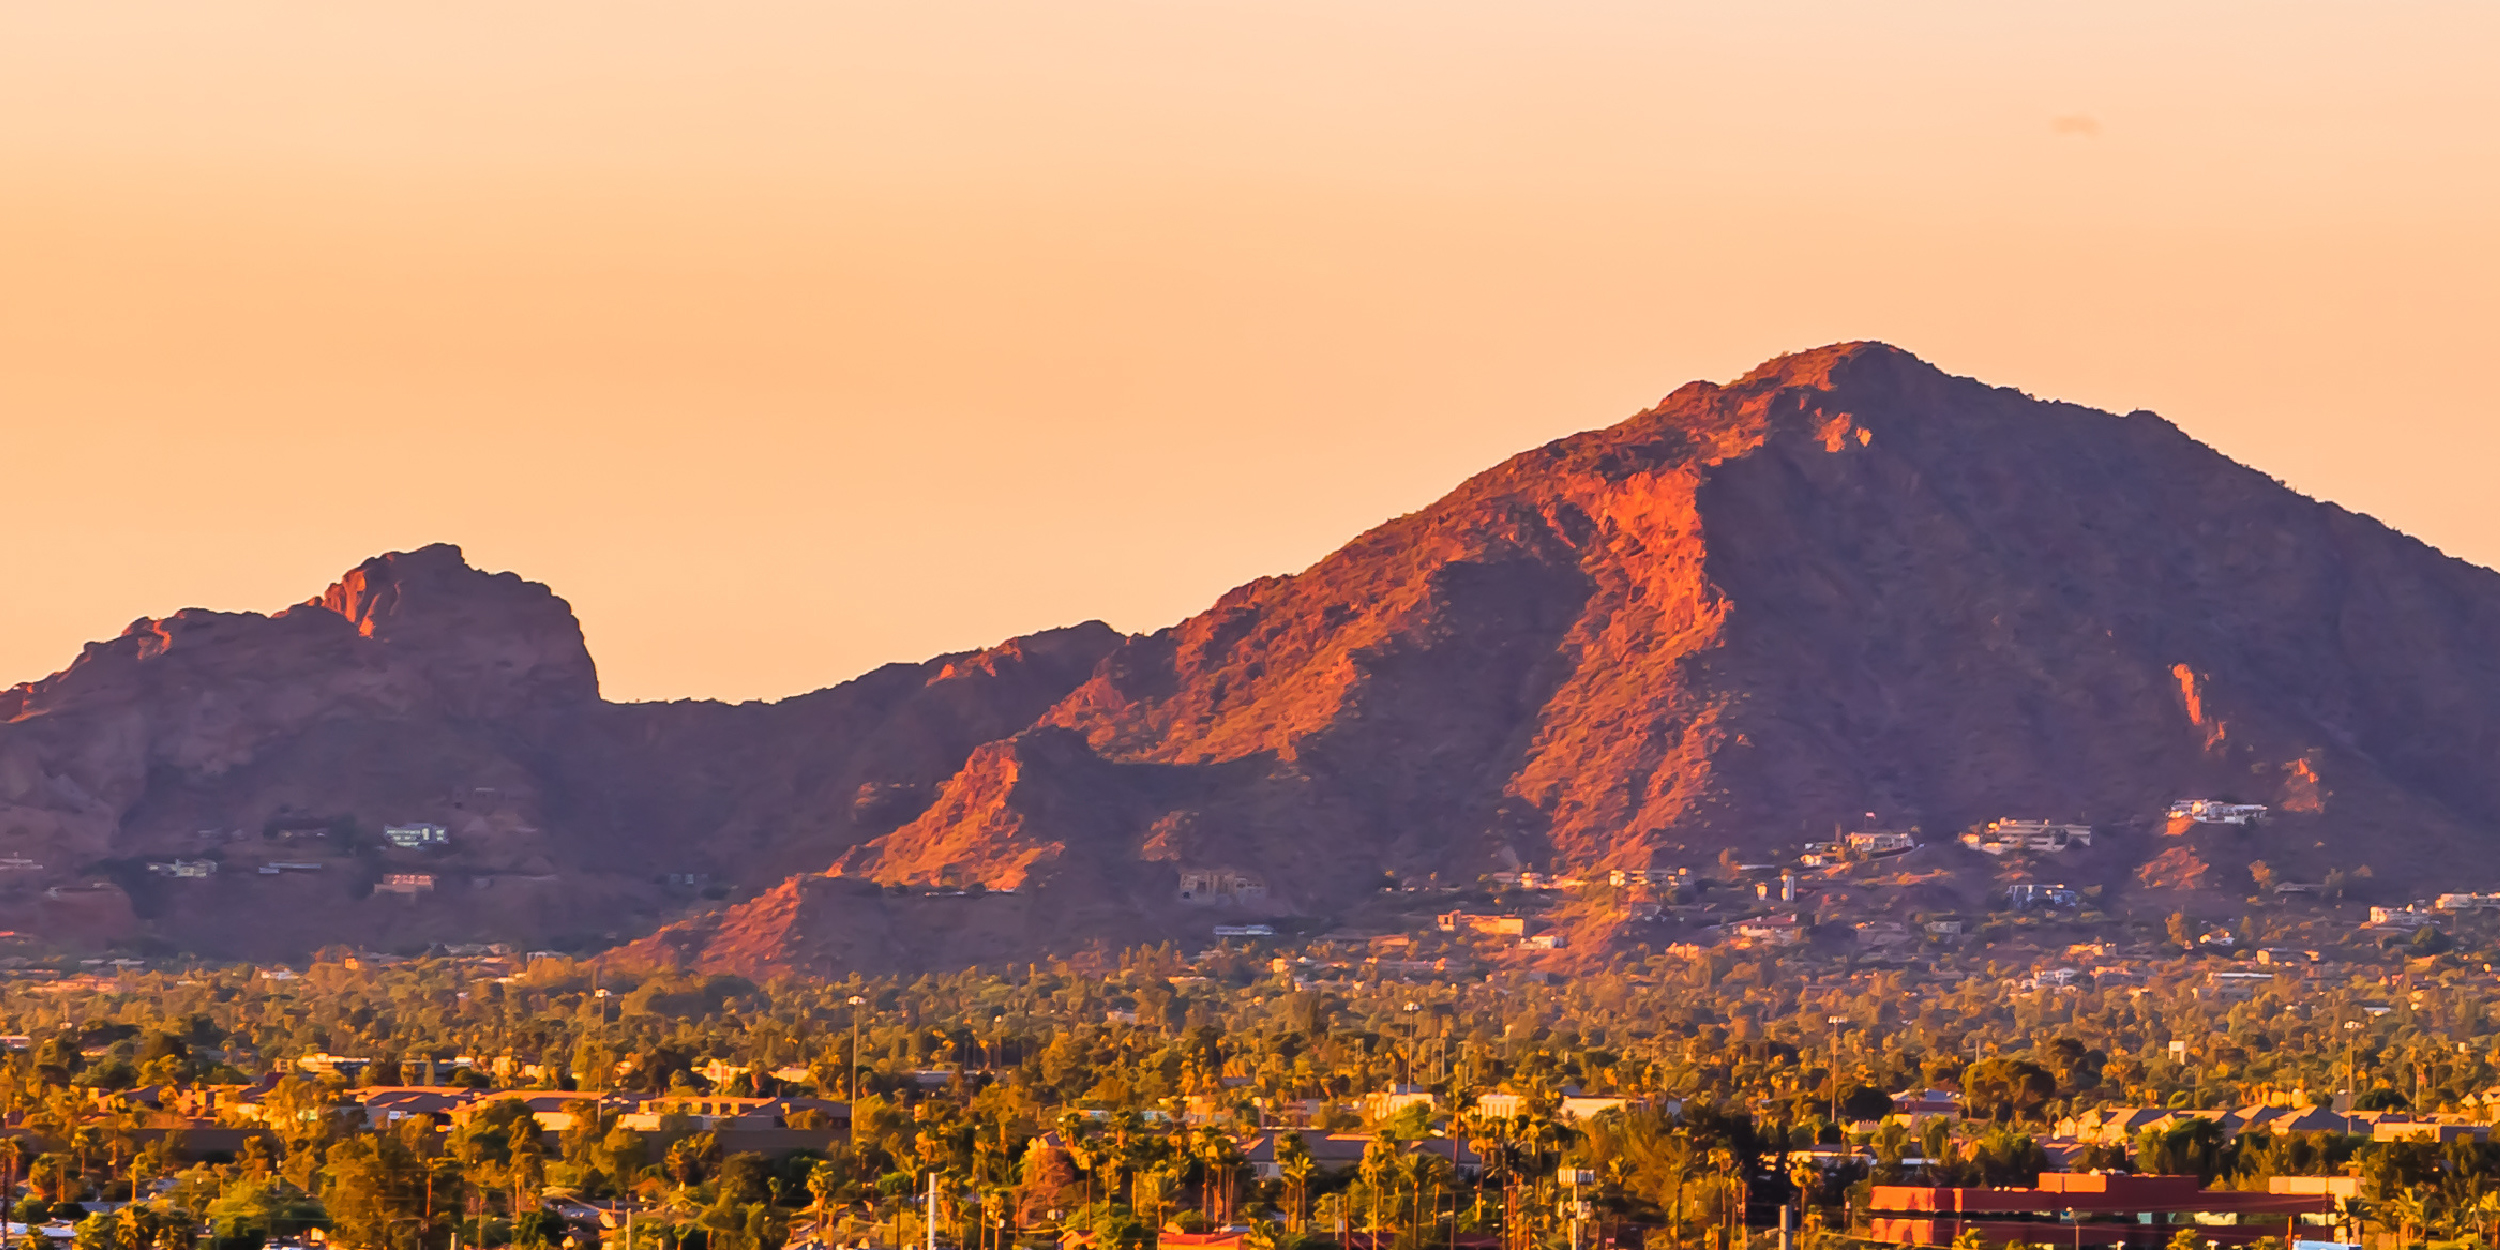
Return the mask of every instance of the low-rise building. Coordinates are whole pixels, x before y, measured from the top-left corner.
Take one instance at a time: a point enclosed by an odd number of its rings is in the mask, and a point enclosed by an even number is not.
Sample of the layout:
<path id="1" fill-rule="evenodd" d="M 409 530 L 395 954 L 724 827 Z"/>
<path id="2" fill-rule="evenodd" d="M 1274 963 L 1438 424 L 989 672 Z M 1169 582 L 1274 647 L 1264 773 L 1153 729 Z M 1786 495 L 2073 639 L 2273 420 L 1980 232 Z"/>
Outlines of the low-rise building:
<path id="1" fill-rule="evenodd" d="M 2210 799 L 2189 799 L 2177 801 L 2170 805 L 2167 813 L 2169 820 L 2213 824 L 2246 825 L 2263 816 L 2268 810 L 2265 805 L 2232 803 Z"/>
<path id="2" fill-rule="evenodd" d="M 1202 905 L 1262 901 L 1267 896 L 1267 887 L 1260 878 L 1228 868 L 1184 868 L 1179 873 L 1177 895 L 1178 901 Z"/>
<path id="3" fill-rule="evenodd" d="M 2067 885 L 2056 883 L 2036 883 L 2024 882 L 2007 887 L 2007 901 L 2017 911 L 2038 908 L 2072 908 L 2080 902 L 2079 894 Z"/>
<path id="4" fill-rule="evenodd" d="M 1528 919 L 1514 915 L 1499 915 L 1453 912 L 1439 915 L 1436 919 L 1438 928 L 1443 932 L 1464 933 L 1491 936 L 1526 936 Z"/>
<path id="5" fill-rule="evenodd" d="M 2058 852 L 2074 846 L 2089 847 L 2092 843 L 2092 831 L 2090 825 L 2061 823 L 2008 817 L 1989 822 L 1980 829 L 1963 833 L 1960 840 L 1967 846 L 1993 856 L 2022 851 L 2041 852 Z"/>
<path id="6" fill-rule="evenodd" d="M 409 896 L 432 891 L 435 887 L 435 876 L 429 873 L 393 873 L 385 875 L 375 887 L 376 893 L 390 893 Z"/>
<path id="7" fill-rule="evenodd" d="M 177 859 L 170 861 L 152 861 L 147 864 L 147 869 L 151 874 L 177 878 L 206 878 L 215 874 L 220 866 L 213 860 L 183 860 Z"/>
<path id="8" fill-rule="evenodd" d="M 412 849 L 448 845 L 448 831 L 444 826 L 427 823 L 385 826 L 384 837 L 392 846 L 404 849 Z"/>
<path id="9" fill-rule="evenodd" d="M 1573 1095 L 1568 1094 L 1559 1100 L 1556 1111 L 1557 1118 L 1574 1121 L 1590 1120 L 1610 1112 L 1629 1113 L 1646 1107 L 1646 1100 L 1617 1096 Z"/>
<path id="10" fill-rule="evenodd" d="M 305 1071 L 323 1075 L 333 1074 L 352 1078 L 373 1062 L 372 1058 L 337 1055 L 322 1050 L 301 1055 L 297 1060 L 297 1066 Z"/>
<path id="11" fill-rule="evenodd" d="M 1761 917 L 1741 921 L 1732 927 L 1737 943 L 1744 946 L 1786 947 L 1800 944 L 1805 939 L 1805 930 L 1794 913 Z"/>
<path id="12" fill-rule="evenodd" d="M 1413 1106 L 1422 1106 L 1428 1109 L 1435 1105 L 1433 1095 L 1422 1087 L 1413 1085 L 1394 1085 L 1390 1089 L 1366 1095 L 1363 1101 L 1363 1113 L 1373 1121 L 1386 1120 Z"/>
<path id="13" fill-rule="evenodd" d="M 1896 854 L 1914 849 L 1916 843 L 1911 833 L 1904 831 L 1884 830 L 1850 831 L 1845 836 L 1845 842 L 1852 852 L 1868 855 L 1883 855 Z"/>
<path id="14" fill-rule="evenodd" d="M 1974 1236 L 1989 1243 L 2087 1244 L 2131 1250 L 2151 1250 L 2166 1245 L 2180 1227 L 2192 1228 L 2198 1239 L 2228 1246 L 2246 1245 L 2305 1223 L 2319 1240 L 2336 1221 L 2338 1200 L 2331 1194 L 2208 1190 L 2196 1176 L 2043 1172 L 2034 1188 L 1940 1188 L 1874 1185 L 1869 1196 L 1871 1240 L 1911 1246 L 1944 1246 Z"/>
<path id="15" fill-rule="evenodd" d="M 1909 1118 L 1913 1121 L 1936 1117 L 1959 1119 L 1962 1109 L 1962 1094 L 1958 1091 L 1937 1087 L 1922 1089 L 1903 1090 L 1892 1095 L 1893 1114 Z"/>
<path id="16" fill-rule="evenodd" d="M 1686 871 L 1681 869 L 1650 868 L 1646 869 L 1611 869 L 1608 875 L 1609 885 L 1616 887 L 1639 886 L 1669 886 L 1675 884 Z"/>

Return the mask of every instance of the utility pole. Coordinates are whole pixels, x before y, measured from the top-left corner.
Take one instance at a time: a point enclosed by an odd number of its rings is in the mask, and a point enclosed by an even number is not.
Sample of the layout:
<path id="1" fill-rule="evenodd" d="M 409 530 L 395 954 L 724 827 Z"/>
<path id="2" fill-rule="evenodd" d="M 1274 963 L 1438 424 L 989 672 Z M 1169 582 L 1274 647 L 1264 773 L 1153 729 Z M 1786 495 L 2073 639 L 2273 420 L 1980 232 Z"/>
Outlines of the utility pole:
<path id="1" fill-rule="evenodd" d="M 926 1201 L 926 1227 L 925 1240 L 926 1250 L 937 1250 L 938 1186 L 938 1173 L 933 1171 L 929 1174 Z"/>

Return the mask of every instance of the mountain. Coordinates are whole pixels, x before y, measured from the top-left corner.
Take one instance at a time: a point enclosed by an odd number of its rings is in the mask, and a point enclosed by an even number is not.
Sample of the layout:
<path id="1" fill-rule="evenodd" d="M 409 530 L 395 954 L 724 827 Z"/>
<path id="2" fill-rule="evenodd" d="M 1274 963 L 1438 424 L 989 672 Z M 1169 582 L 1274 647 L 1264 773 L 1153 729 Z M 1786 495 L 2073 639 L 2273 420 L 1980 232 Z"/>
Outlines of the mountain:
<path id="1" fill-rule="evenodd" d="M 1503 866 L 1586 868 L 1697 865 L 1874 823 L 1921 829 L 1929 842 L 2001 815 L 2092 822 L 2100 843 L 2050 867 L 2145 908 L 2246 893 L 2248 861 L 2262 857 L 2292 881 L 2368 865 L 2386 886 L 2453 884 L 2452 865 L 2489 846 L 2499 811 L 2499 577 L 2230 461 L 2149 412 L 2114 415 L 1955 378 L 1882 344 L 1848 344 L 1781 358 L 1726 386 L 1695 382 L 1621 424 L 1525 452 L 1292 576 L 1256 580 L 1173 628 L 1125 641 L 1029 730 L 977 749 L 918 817 L 837 860 L 833 874 L 891 884 L 973 883 L 1128 913 L 1170 915 L 1184 885 L 1250 881 L 1230 911 L 1322 916 L 1354 908 L 1381 877 L 1469 882 Z M 2184 797 L 2228 797 L 2275 807 L 2257 831 L 2171 828 L 2160 815 Z M 1926 854 L 1984 898 L 1998 866 L 1955 846 Z"/>
<path id="2" fill-rule="evenodd" d="M 2232 462 L 2151 413 L 2109 414 L 1956 378 L 1882 344 L 1844 344 L 1780 358 L 1729 384 L 1691 383 L 1620 424 L 1524 452 L 1294 575 L 1256 580 L 1168 630 L 1127 638 L 1096 622 L 876 673 L 776 704 L 606 704 L 568 608 L 542 586 L 472 570 L 446 546 L 379 558 L 312 602 L 268 617 L 191 612 L 141 623 L 0 705 L 0 852 L 45 864 L 1 875 L 0 924 L 52 936 L 268 957 L 327 941 L 633 941 L 619 957 L 751 971 L 941 966 L 1193 934 L 1226 917 L 1326 927 L 1379 906 L 1382 881 L 1467 884 L 1499 868 L 1707 867 L 1870 824 L 1919 830 L 1926 905 L 1973 905 L 2024 874 L 2093 886 L 2120 912 L 2237 907 L 2257 858 L 2291 881 L 2369 866 L 2380 890 L 2447 888 L 2500 822 L 2500 577 Z M 1998 862 L 1949 843 L 1954 831 L 2006 815 L 2091 823 L 2094 844 L 2058 855 Z M 2169 825 L 2166 805 L 2193 796 L 2270 804 L 2250 828 Z M 376 849 L 375 829 L 417 819 L 453 829 L 444 850 Z M 226 867 L 209 881 L 152 876 L 142 861 L 215 852 Z M 386 873 L 433 872 L 435 890 L 413 899 L 371 889 Z M 302 855 L 323 872 L 263 875 L 250 866 Z"/>
<path id="3" fill-rule="evenodd" d="M 1084 679 L 1120 637 L 1099 622 L 1011 641 L 991 650 L 887 667 L 829 689 L 767 705 L 603 703 L 577 620 L 545 586 L 470 568 L 455 547 L 437 546 L 371 559 L 315 599 L 272 615 L 185 610 L 90 646 L 65 672 L 0 694 L 0 926 L 53 938 L 227 957 L 292 958 L 326 942 L 385 947 L 471 941 L 584 944 L 639 936 L 703 898 L 813 867 L 910 817 L 979 744 L 1020 729 Z M 441 824 L 449 845 L 401 850 L 380 839 L 386 825 Z M 215 863 L 208 878 L 160 876 L 148 863 Z M 419 894 L 374 890 L 389 876 L 425 878 Z M 319 866 L 264 874 L 272 862 Z"/>

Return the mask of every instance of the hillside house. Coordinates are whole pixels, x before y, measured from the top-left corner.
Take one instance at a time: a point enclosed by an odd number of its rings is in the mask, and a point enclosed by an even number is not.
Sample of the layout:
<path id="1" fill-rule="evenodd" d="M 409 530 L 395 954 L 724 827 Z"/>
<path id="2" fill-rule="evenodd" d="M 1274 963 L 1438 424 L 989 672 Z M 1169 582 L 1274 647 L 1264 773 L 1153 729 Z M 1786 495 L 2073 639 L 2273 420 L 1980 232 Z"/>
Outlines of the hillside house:
<path id="1" fill-rule="evenodd" d="M 1266 898 L 1267 889 L 1262 879 L 1227 868 L 1201 869 L 1184 868 L 1180 871 L 1177 892 L 1178 901 L 1202 905 L 1261 901 Z"/>
<path id="2" fill-rule="evenodd" d="M 1967 846 L 1993 856 L 2016 852 L 2060 852 L 2071 846 L 2091 846 L 2092 832 L 2090 825 L 2057 823 L 2008 817 L 1992 821 L 1980 829 L 1962 833 L 1960 840 Z"/>
<path id="3" fill-rule="evenodd" d="M 2437 910 L 2452 911 L 2494 910 L 2500 908 L 2500 893 L 2452 893 L 2439 894 L 2433 904 Z"/>
<path id="4" fill-rule="evenodd" d="M 1745 947 L 1784 947 L 1797 945 L 1803 942 L 1806 934 L 1797 916 L 1792 913 L 1755 918 L 1739 922 L 1733 928 L 1737 945 Z"/>
<path id="5" fill-rule="evenodd" d="M 1874 830 L 1849 832 L 1844 837 L 1849 851 L 1867 855 L 1885 855 L 1902 853 L 1915 848 L 1913 836 L 1907 831 Z"/>
<path id="6" fill-rule="evenodd" d="M 2177 801 L 2170 805 L 2167 813 L 2169 820 L 2211 824 L 2247 825 L 2267 813 L 2266 805 L 2229 803 L 2210 799 L 2190 799 Z"/>
<path id="7" fill-rule="evenodd" d="M 2072 908 L 2080 902 L 2077 892 L 2064 884 L 2026 883 L 2013 884 L 2006 889 L 2009 906 L 2018 911 L 2039 908 Z"/>
<path id="8" fill-rule="evenodd" d="M 147 871 L 153 875 L 193 879 L 211 877 L 217 872 L 219 865 L 213 860 L 176 860 L 169 861 L 152 861 L 147 864 Z"/>
<path id="9" fill-rule="evenodd" d="M 1523 916 L 1479 914 L 1454 912 L 1438 915 L 1436 919 L 1439 930 L 1445 932 L 1492 936 L 1524 937 L 1527 932 L 1527 919 Z"/>
<path id="10" fill-rule="evenodd" d="M 392 846 L 404 849 L 414 849 L 448 845 L 448 831 L 444 826 L 427 823 L 385 826 L 384 837 Z"/>
<path id="11" fill-rule="evenodd" d="M 1642 886 L 1662 887 L 1674 885 L 1686 870 L 1653 868 L 1649 869 L 1611 869 L 1608 876 L 1608 884 L 1615 887 Z"/>

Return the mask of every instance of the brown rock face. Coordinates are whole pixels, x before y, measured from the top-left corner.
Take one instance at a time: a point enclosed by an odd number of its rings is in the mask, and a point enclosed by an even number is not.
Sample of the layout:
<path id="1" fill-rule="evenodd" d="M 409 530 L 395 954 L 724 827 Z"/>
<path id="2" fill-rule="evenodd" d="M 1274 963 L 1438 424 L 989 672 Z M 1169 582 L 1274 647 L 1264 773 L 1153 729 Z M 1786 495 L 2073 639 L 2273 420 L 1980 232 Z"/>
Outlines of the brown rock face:
<path id="1" fill-rule="evenodd" d="M 534 709 L 575 706 L 597 701 L 596 671 L 570 609 L 544 586 L 508 573 L 484 575 L 468 567 L 457 547 L 434 545 L 415 552 L 376 557 L 348 573 L 313 603 L 334 613 L 394 654 L 418 657 L 435 701 L 452 714 L 478 718 L 513 715 Z"/>
<path id="2" fill-rule="evenodd" d="M 1191 857 L 1146 854 L 1150 831 L 1180 819 L 1210 857 L 1267 877 L 1279 906 L 1328 907 L 1387 872 L 1473 879 L 1504 855 L 1571 868 L 1705 861 L 1720 848 L 1795 842 L 1864 816 L 1944 832 L 2006 814 L 2094 820 L 2135 864 L 2158 851 L 2155 819 L 2172 798 L 2222 794 L 2280 806 L 2274 834 L 2238 835 L 2297 872 L 2339 856 L 2423 871 L 2498 820 L 2500 577 L 2237 466 L 2149 413 L 2116 416 L 1959 380 L 1882 345 L 1841 345 L 1778 360 L 1727 386 L 1693 383 L 1617 427 L 1554 442 L 1480 475 L 1425 511 L 1388 522 L 1301 574 L 1252 582 L 1180 626 L 1122 644 L 1090 679 L 1041 719 L 1091 749 L 1025 737 L 977 751 L 918 819 L 837 866 L 882 882 L 954 879 L 1085 892 L 1106 881 L 1133 893 L 1147 864 Z M 2388 835 L 2311 854 L 2309 819 Z"/>

